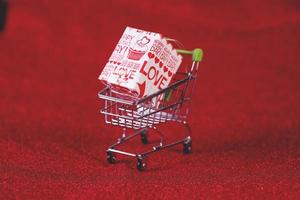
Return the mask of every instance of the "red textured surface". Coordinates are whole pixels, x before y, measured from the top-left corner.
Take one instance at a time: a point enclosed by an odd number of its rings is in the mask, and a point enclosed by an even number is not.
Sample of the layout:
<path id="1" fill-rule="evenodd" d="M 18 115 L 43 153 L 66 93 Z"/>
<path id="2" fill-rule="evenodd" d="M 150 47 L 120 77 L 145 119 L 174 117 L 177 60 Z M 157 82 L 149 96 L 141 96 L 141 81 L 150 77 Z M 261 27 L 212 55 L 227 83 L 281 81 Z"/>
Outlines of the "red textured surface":
<path id="1" fill-rule="evenodd" d="M 253 0 L 240 1 L 236 0 L 224 1 L 209 0 L 201 1 L 129 1 L 122 0 L 106 1 L 54 1 L 38 0 L 34 1 L 12 0 L 6 30 L 0 37 L 0 199 L 169 199 L 297 199 L 300 194 L 300 137 L 299 133 L 300 71 L 300 3 L 295 0 L 283 0 L 265 1 Z M 159 32 L 179 40 L 188 48 L 202 47 L 206 54 L 199 73 L 198 87 L 195 93 L 191 118 L 193 133 L 194 153 L 185 157 L 181 153 L 181 146 L 148 157 L 148 171 L 139 174 L 135 167 L 135 159 L 119 156 L 119 163 L 113 166 L 106 163 L 105 150 L 120 133 L 119 129 L 104 125 L 103 117 L 98 114 L 100 103 L 96 95 L 102 87 L 97 78 L 126 25 Z M 171 139 L 176 130 L 169 126 L 166 137 Z"/>

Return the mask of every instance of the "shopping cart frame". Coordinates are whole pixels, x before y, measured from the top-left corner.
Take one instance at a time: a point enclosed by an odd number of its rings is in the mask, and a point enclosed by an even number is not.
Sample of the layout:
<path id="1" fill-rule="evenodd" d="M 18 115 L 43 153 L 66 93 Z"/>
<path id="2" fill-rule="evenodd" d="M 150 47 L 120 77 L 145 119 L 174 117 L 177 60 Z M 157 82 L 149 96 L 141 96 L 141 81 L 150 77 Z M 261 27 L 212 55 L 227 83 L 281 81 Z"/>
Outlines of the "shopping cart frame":
<path id="1" fill-rule="evenodd" d="M 191 51 L 179 49 L 176 50 L 179 54 L 192 56 L 192 65 L 186 72 L 177 72 L 176 74 L 179 78 L 169 86 L 151 95 L 139 99 L 118 93 L 108 86 L 98 93 L 98 97 L 104 100 L 104 106 L 99 112 L 104 115 L 106 124 L 110 124 L 123 127 L 123 131 L 121 137 L 116 140 L 118 141 L 107 148 L 107 161 L 110 163 L 115 163 L 116 159 L 115 154 L 120 154 L 137 158 L 137 169 L 141 171 L 145 170 L 147 165 L 145 158 L 153 153 L 179 144 L 183 144 L 183 153 L 188 154 L 192 152 L 192 146 L 191 129 L 187 121 L 189 113 L 191 98 L 194 87 L 194 83 L 197 77 L 197 73 L 200 61 L 202 60 L 203 52 L 201 49 L 197 48 Z M 128 152 L 115 148 L 140 134 L 142 143 L 147 144 L 148 142 L 148 129 L 152 128 L 160 137 L 159 144 L 146 152 L 136 153 Z M 187 136 L 182 139 L 164 145 L 164 138 L 163 134 L 158 128 L 158 124 L 167 122 L 169 121 L 178 122 L 184 126 L 186 130 Z M 127 135 L 127 130 L 128 128 L 137 130 L 132 134 Z M 159 99 L 160 104 L 153 105 L 154 100 L 156 103 Z"/>

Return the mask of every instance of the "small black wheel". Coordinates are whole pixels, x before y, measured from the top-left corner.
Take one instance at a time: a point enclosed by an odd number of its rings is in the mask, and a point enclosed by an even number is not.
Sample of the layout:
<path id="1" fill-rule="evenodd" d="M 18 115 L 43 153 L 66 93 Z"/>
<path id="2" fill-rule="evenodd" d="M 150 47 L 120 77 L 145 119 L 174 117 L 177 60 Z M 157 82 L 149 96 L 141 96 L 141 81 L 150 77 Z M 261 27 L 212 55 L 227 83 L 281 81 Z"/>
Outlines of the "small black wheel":
<path id="1" fill-rule="evenodd" d="M 113 154 L 112 152 L 107 152 L 107 159 L 108 163 L 112 164 L 116 163 L 116 158 Z"/>
<path id="2" fill-rule="evenodd" d="M 192 141 L 190 140 L 188 140 L 184 142 L 183 145 L 183 153 L 186 154 L 190 154 L 192 151 Z"/>
<path id="3" fill-rule="evenodd" d="M 137 169 L 140 171 L 144 171 L 146 169 L 147 165 L 146 161 L 144 159 L 140 159 L 140 157 L 137 162 Z"/>
<path id="4" fill-rule="evenodd" d="M 141 136 L 141 140 L 143 144 L 148 144 L 148 133 L 146 129 L 144 129 L 143 131 L 142 129 Z"/>

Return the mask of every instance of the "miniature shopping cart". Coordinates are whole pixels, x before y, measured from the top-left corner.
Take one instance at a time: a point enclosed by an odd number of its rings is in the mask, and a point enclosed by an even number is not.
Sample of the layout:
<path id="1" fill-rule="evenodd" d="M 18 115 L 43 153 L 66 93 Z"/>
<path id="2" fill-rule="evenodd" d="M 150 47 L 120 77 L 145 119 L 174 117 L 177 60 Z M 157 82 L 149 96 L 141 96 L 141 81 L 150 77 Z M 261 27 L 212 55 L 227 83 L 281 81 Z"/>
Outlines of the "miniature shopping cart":
<path id="1" fill-rule="evenodd" d="M 160 150 L 180 144 L 183 144 L 183 153 L 188 154 L 192 152 L 192 145 L 191 130 L 187 122 L 188 114 L 189 116 L 191 98 L 195 80 L 196 80 L 199 63 L 202 59 L 203 53 L 201 49 L 195 49 L 192 51 L 178 49 L 177 52 L 183 55 L 191 55 L 192 57 L 191 67 L 188 67 L 184 72 L 179 70 L 173 78 L 172 83 L 166 88 L 146 97 L 140 98 L 135 98 L 115 91 L 108 86 L 98 93 L 99 98 L 104 99 L 104 105 L 100 112 L 104 115 L 105 123 L 122 127 L 124 128 L 121 136 L 116 143 L 110 146 L 107 150 L 107 161 L 110 163 L 115 163 L 116 159 L 115 154 L 122 154 L 128 156 L 136 157 L 137 161 L 137 169 L 141 171 L 145 169 L 147 165 L 145 158 L 149 155 Z M 116 148 L 121 144 L 136 136 L 140 135 L 142 143 L 147 144 L 148 142 L 148 133 L 150 129 L 157 133 L 161 137 L 158 145 L 145 152 L 139 153 L 130 153 Z M 176 122 L 181 124 L 185 127 L 187 135 L 182 139 L 171 143 L 165 144 L 163 134 L 158 128 L 159 123 L 165 123 L 171 121 Z M 135 131 L 131 134 L 127 133 L 127 129 L 132 129 Z M 156 102 L 159 101 L 159 105 L 153 105 L 153 102 Z M 179 69 L 184 70 L 183 65 Z"/>

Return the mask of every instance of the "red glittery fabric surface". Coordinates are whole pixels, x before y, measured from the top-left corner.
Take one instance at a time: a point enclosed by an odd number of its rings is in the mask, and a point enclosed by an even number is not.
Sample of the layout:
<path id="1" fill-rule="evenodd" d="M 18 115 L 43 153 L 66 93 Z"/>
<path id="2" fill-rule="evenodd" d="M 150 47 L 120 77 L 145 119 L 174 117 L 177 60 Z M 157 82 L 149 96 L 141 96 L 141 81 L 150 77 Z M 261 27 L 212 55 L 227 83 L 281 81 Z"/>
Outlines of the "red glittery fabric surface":
<path id="1" fill-rule="evenodd" d="M 300 105 L 300 45 L 300 3 L 296 0 L 278 0 L 270 1 L 250 0 L 240 1 L 236 0 L 224 1 L 209 0 L 197 1 L 127 1 L 123 0 L 101 1 L 96 0 L 84 1 L 10 0 L 6 31 L 0 34 L 0 199 L 298 199 L 300 194 Z M 158 32 L 181 41 L 187 49 L 199 47 L 204 49 L 205 55 L 199 71 L 199 77 L 193 99 L 190 124 L 193 131 L 193 154 L 183 156 L 181 145 L 148 157 L 148 169 L 141 173 L 136 170 L 136 159 L 118 156 L 118 164 L 107 165 L 105 149 L 121 134 L 120 128 L 104 125 L 103 117 L 99 113 L 101 103 L 96 94 L 103 87 L 97 78 L 126 25 Z M 169 141 L 181 133 L 172 123 L 162 128 Z M 127 148 L 133 151 L 141 144 L 138 139 Z"/>

